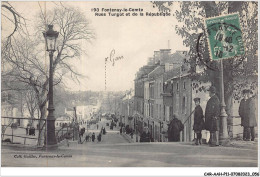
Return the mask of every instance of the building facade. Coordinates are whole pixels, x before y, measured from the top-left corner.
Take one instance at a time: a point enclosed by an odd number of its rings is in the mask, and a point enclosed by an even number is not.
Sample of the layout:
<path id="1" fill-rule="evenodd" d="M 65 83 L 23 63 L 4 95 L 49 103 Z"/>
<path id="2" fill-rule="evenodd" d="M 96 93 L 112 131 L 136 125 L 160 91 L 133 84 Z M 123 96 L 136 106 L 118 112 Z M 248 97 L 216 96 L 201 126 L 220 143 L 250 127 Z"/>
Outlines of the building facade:
<path id="1" fill-rule="evenodd" d="M 193 132 L 192 127 L 193 123 L 191 115 L 194 106 L 192 101 L 194 93 L 193 94 L 190 66 L 187 61 L 189 59 L 186 51 L 178 51 L 172 54 L 170 49 L 162 49 L 159 51 L 155 51 L 153 58 L 149 58 L 148 65 L 153 64 L 154 68 L 147 72 L 140 72 L 145 66 L 141 68 L 138 73 L 140 77 L 136 77 L 135 84 L 135 105 L 136 119 L 139 129 L 141 123 L 142 127 L 147 127 L 151 135 L 151 141 L 160 142 L 168 141 L 167 134 L 169 124 L 173 117 L 173 113 L 177 115 L 184 125 L 184 129 L 181 134 L 181 141 L 191 141 L 193 138 Z"/>

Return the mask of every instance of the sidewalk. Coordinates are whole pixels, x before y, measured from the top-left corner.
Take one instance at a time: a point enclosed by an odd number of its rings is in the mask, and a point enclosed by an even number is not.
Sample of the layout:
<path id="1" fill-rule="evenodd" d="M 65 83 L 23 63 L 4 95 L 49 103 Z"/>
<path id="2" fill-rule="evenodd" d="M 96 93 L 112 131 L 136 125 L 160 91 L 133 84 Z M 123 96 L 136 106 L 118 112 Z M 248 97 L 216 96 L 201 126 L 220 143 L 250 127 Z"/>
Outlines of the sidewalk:
<path id="1" fill-rule="evenodd" d="M 238 139 L 231 139 L 228 143 L 223 146 L 225 147 L 233 147 L 243 149 L 251 149 L 253 150 L 258 149 L 258 138 L 256 138 L 255 141 L 246 141 Z"/>
<path id="2" fill-rule="evenodd" d="M 229 147 L 243 149 L 257 150 L 258 148 L 258 138 L 256 138 L 255 141 L 245 141 L 238 139 L 233 139 L 229 140 L 226 144 L 218 146 L 221 147 Z M 123 133 L 120 135 L 122 136 L 130 143 L 138 143 L 139 141 L 139 136 L 138 138 L 138 142 L 136 142 L 136 134 L 133 135 L 133 137 L 132 139 L 130 135 Z M 192 145 L 196 146 L 194 144 L 194 142 L 179 142 L 181 144 Z M 156 142 L 159 143 L 172 143 L 170 142 Z M 208 146 L 207 144 L 203 144 L 203 146 Z"/>

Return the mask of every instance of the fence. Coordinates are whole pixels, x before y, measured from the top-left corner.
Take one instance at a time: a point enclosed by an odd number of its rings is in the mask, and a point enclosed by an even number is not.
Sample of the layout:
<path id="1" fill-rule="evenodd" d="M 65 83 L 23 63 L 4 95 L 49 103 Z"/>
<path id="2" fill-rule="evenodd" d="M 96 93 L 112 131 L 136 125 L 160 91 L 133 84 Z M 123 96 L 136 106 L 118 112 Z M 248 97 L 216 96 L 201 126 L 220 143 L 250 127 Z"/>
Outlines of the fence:
<path id="1" fill-rule="evenodd" d="M 2 119 L 2 132 L 1 137 L 3 142 L 4 141 L 10 142 L 14 144 L 29 144 L 36 145 L 39 139 L 40 140 L 41 140 L 39 136 L 41 134 L 38 132 L 41 132 L 45 126 L 45 124 L 46 120 L 41 120 L 33 118 L 29 118 L 9 117 L 1 117 Z M 30 124 L 30 126 L 24 126 L 20 125 L 17 121 L 21 122 L 21 120 L 28 120 L 28 124 Z M 37 129 L 33 126 L 33 122 L 36 121 L 37 121 Z M 38 121 L 43 121 L 42 127 L 40 129 L 40 122 Z M 5 136 L 10 137 L 12 138 L 5 139 Z M 7 123 L 6 125 L 5 123 L 6 121 Z"/>
<path id="2" fill-rule="evenodd" d="M 1 121 L 2 123 L 2 128 L 1 137 L 3 142 L 9 142 L 13 144 L 22 144 L 37 145 L 39 140 L 40 141 L 44 141 L 46 139 L 40 138 L 40 133 L 45 130 L 44 135 L 46 135 L 46 121 L 44 118 L 43 120 L 32 118 L 7 117 L 2 116 L 1 119 L 6 121 Z M 74 124 L 70 123 L 70 125 L 63 126 L 59 129 L 56 129 L 55 132 L 57 142 L 60 142 L 69 136 L 70 136 L 71 139 L 76 140 L 78 139 L 78 124 Z M 18 120 L 21 122 L 20 120 L 27 120 L 28 124 L 26 126 L 22 125 L 19 125 Z M 41 128 L 40 126 L 40 122 L 43 121 Z M 36 130 L 35 127 L 35 122 L 37 123 L 36 126 Z M 11 138 L 5 138 L 6 136 Z"/>

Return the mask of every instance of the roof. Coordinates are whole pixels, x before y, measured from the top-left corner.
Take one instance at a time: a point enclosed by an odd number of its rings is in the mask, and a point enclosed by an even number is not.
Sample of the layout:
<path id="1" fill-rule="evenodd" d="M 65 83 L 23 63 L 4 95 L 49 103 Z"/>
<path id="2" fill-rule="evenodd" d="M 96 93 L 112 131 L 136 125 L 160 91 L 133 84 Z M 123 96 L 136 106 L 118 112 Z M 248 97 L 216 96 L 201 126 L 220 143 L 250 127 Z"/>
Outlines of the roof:
<path id="1" fill-rule="evenodd" d="M 148 74 L 149 79 L 151 77 L 155 77 L 155 78 L 163 74 L 165 70 L 165 65 L 160 65 L 158 66 L 152 71 Z"/>
<path id="2" fill-rule="evenodd" d="M 146 65 L 142 67 L 141 67 L 137 73 L 136 75 L 136 79 L 134 80 L 137 80 L 141 78 L 143 78 L 143 76 L 144 76 L 151 72 L 157 65 Z"/>

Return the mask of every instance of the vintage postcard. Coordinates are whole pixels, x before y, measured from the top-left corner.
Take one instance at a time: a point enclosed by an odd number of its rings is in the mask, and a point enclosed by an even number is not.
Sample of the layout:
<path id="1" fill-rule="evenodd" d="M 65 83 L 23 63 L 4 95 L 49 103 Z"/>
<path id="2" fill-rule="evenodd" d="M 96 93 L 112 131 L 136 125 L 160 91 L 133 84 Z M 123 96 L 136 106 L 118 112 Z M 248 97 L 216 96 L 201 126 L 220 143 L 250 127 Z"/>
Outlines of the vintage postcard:
<path id="1" fill-rule="evenodd" d="M 114 1 L 78 1 L 6 1 L 1 3 L 1 151 L 1 167 L 8 167 L 258 167 L 258 1 Z M 229 176 L 259 175 L 259 171 L 253 169 L 246 171 L 212 171 L 205 169 L 197 174 L 204 176 L 224 175 Z"/>

